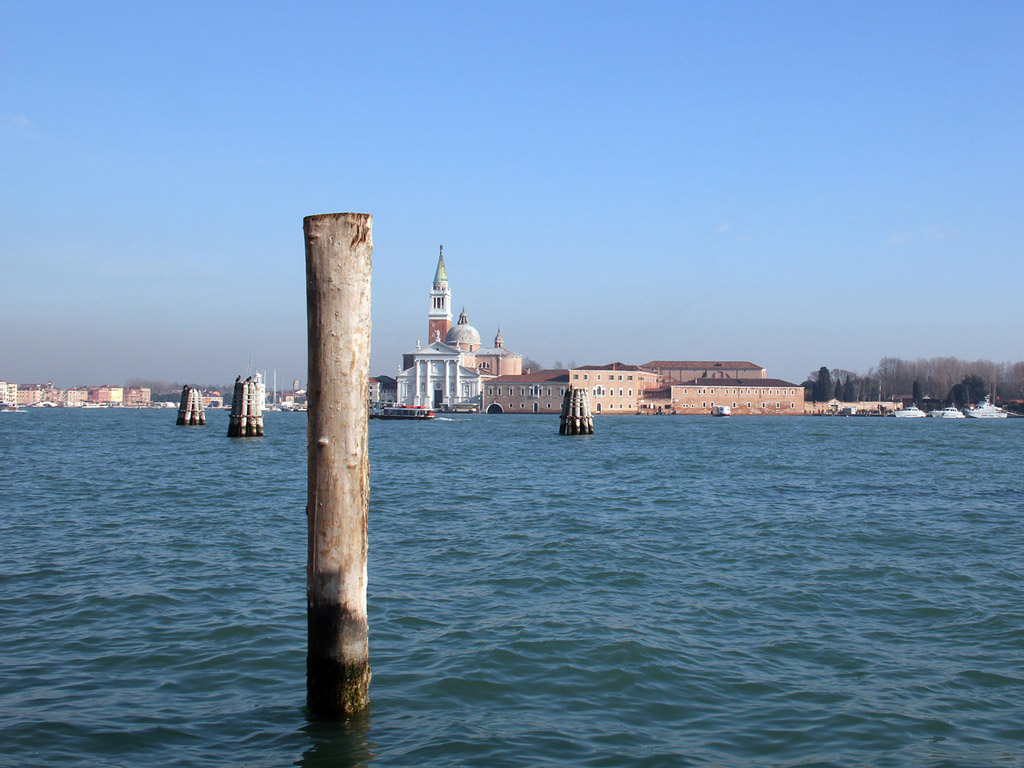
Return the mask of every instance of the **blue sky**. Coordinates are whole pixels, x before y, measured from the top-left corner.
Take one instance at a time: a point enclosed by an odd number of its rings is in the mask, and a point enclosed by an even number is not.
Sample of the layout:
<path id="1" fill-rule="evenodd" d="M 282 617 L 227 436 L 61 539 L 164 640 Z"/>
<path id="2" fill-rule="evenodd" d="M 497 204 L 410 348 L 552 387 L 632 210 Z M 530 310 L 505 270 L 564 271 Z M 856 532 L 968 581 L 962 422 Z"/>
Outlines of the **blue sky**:
<path id="1" fill-rule="evenodd" d="M 302 217 L 320 212 L 356 211 L 374 214 L 373 373 L 394 373 L 402 352 L 425 340 L 428 293 L 439 244 L 444 244 L 456 315 L 463 305 L 486 341 L 500 324 L 507 347 L 547 364 L 672 359 L 752 359 L 775 376 L 797 381 L 821 365 L 864 371 L 884 356 L 1024 359 L 1024 302 L 1020 300 L 1024 155 L 1024 3 L 837 3 L 381 2 L 358 4 L 7 2 L 0 17 L 0 380 L 116 384 L 130 377 L 201 381 L 230 381 L 250 364 L 305 381 L 305 304 Z"/>

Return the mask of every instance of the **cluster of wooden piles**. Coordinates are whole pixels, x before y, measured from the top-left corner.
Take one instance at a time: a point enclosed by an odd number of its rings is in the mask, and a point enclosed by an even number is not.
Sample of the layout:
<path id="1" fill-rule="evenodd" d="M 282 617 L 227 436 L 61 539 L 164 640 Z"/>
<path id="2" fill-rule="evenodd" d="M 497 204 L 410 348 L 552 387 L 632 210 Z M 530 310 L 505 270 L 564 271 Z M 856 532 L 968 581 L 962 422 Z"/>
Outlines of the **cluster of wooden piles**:
<path id="1" fill-rule="evenodd" d="M 228 437 L 264 436 L 262 406 L 258 382 L 253 381 L 251 376 L 242 382 L 240 375 L 236 380 L 234 387 L 228 433 Z"/>
<path id="2" fill-rule="evenodd" d="M 198 388 L 187 385 L 183 387 L 176 425 L 206 425 L 205 411 L 203 405 L 201 392 Z"/>
<path id="3" fill-rule="evenodd" d="M 594 427 L 589 402 L 588 390 L 570 386 L 564 396 L 561 410 L 559 434 L 565 435 L 588 434 L 594 434 Z"/>

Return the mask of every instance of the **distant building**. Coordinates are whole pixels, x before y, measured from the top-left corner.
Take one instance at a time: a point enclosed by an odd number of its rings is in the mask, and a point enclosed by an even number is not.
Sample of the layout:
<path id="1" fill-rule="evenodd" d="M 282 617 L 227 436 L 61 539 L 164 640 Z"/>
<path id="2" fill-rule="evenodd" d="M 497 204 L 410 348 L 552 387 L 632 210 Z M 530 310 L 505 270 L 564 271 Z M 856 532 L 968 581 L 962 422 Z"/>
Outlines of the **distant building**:
<path id="1" fill-rule="evenodd" d="M 65 407 L 80 407 L 88 401 L 89 396 L 88 389 L 83 387 L 73 387 L 64 391 L 62 402 Z"/>
<path id="2" fill-rule="evenodd" d="M 766 369 L 750 362 L 740 361 L 683 361 L 655 360 L 641 365 L 642 368 L 655 371 L 660 377 L 663 384 L 667 385 L 678 382 L 687 382 L 697 378 L 734 378 L 739 379 L 766 378 Z"/>
<path id="3" fill-rule="evenodd" d="M 0 403 L 13 406 L 18 404 L 18 384 L 0 381 Z"/>
<path id="4" fill-rule="evenodd" d="M 369 381 L 369 398 L 370 402 L 379 402 L 392 403 L 397 401 L 397 382 L 394 378 L 381 375 L 382 376 L 371 377 Z"/>
<path id="5" fill-rule="evenodd" d="M 644 367 L 617 362 L 604 365 L 591 365 L 575 368 L 569 371 L 571 386 L 588 388 L 591 411 L 594 414 L 619 414 L 634 413 L 638 411 L 643 392 L 648 388 L 657 386 L 660 380 L 657 373 Z"/>
<path id="6" fill-rule="evenodd" d="M 128 387 L 124 389 L 124 405 L 135 407 L 148 407 L 151 403 L 151 392 L 150 388 L 144 387 Z"/>
<path id="7" fill-rule="evenodd" d="M 483 386 L 482 411 L 489 414 L 508 413 L 537 413 L 556 414 L 560 413 L 562 400 L 569 383 L 569 371 L 554 369 L 515 375 L 501 376 L 486 380 Z"/>
<path id="8" fill-rule="evenodd" d="M 802 386 L 779 379 L 757 378 L 748 379 L 702 377 L 686 382 L 652 388 L 646 392 L 640 404 L 640 413 L 695 415 L 710 414 L 713 406 L 728 405 L 733 415 L 804 415 L 804 390 Z"/>
<path id="9" fill-rule="evenodd" d="M 124 401 L 124 388 L 110 385 L 104 385 L 97 387 L 88 387 L 89 402 L 110 404 L 113 405 L 121 405 Z"/>
<path id="10" fill-rule="evenodd" d="M 482 382 L 495 376 L 518 375 L 522 373 L 522 356 L 505 348 L 503 338 L 499 328 L 492 347 L 482 347 L 480 333 L 470 323 L 464 308 L 456 324 L 451 325 L 451 297 L 442 249 L 429 293 L 430 305 L 428 316 L 428 343 L 402 355 L 402 371 L 396 379 L 396 401 L 405 404 L 447 409 L 466 407 L 481 407 Z"/>
<path id="11" fill-rule="evenodd" d="M 215 390 L 208 390 L 210 391 L 201 392 L 201 401 L 204 408 L 224 408 L 224 398 L 222 392 Z"/>
<path id="12" fill-rule="evenodd" d="M 479 372 L 462 364 L 464 349 L 436 341 L 426 347 L 419 348 L 404 356 L 404 360 L 411 364 L 397 378 L 397 401 L 403 404 L 444 408 L 459 405 L 480 403 L 480 386 L 482 377 Z"/>

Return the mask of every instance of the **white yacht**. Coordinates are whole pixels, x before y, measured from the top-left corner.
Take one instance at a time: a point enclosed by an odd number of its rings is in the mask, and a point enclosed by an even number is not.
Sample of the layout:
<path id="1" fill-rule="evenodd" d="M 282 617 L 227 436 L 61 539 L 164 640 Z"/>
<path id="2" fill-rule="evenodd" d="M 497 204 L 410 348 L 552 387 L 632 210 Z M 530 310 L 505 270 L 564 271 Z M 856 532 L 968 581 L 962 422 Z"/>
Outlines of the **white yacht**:
<path id="1" fill-rule="evenodd" d="M 940 410 L 935 410 L 929 413 L 929 417 L 951 419 L 961 419 L 965 418 L 964 414 L 954 406 L 951 405 Z"/>
<path id="2" fill-rule="evenodd" d="M 928 416 L 925 412 L 918 408 L 916 404 L 911 404 L 910 406 L 896 411 L 894 415 L 897 418 L 922 418 Z"/>
<path id="3" fill-rule="evenodd" d="M 982 402 L 973 408 L 967 409 L 964 413 L 966 417 L 990 419 L 995 418 L 1007 418 L 1007 413 L 1002 409 L 992 404 L 989 396 L 986 396 Z"/>
<path id="4" fill-rule="evenodd" d="M 718 417 L 727 417 L 731 415 L 731 410 L 729 406 L 725 405 L 712 405 L 711 410 L 711 415 Z"/>

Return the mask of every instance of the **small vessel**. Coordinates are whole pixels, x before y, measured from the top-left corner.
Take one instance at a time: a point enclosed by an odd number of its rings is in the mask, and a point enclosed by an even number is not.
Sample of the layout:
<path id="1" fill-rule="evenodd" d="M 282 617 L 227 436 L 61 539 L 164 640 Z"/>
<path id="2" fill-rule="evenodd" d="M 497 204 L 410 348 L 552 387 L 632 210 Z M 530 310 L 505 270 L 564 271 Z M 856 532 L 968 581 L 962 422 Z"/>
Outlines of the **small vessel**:
<path id="1" fill-rule="evenodd" d="M 20 412 L 16 404 L 0 403 L 0 412 Z"/>
<path id="2" fill-rule="evenodd" d="M 973 408 L 969 408 L 965 410 L 964 415 L 969 418 L 981 418 L 985 419 L 1002 418 L 1007 418 L 1008 414 L 1002 409 L 992 404 L 989 396 L 986 396 L 981 403 Z"/>
<path id="3" fill-rule="evenodd" d="M 711 405 L 711 415 L 718 417 L 729 417 L 731 414 L 731 410 L 729 406 L 723 405 Z"/>
<path id="4" fill-rule="evenodd" d="M 374 403 L 370 405 L 369 418 L 400 420 L 419 420 L 436 418 L 436 411 L 426 406 L 414 406 L 391 403 Z"/>
<path id="5" fill-rule="evenodd" d="M 961 419 L 965 418 L 964 414 L 954 406 L 950 405 L 940 410 L 936 410 L 929 413 L 929 417 L 951 419 Z"/>
<path id="6" fill-rule="evenodd" d="M 925 412 L 918 408 L 916 404 L 909 405 L 910 406 L 897 411 L 894 414 L 896 418 L 922 418 L 928 416 Z"/>

